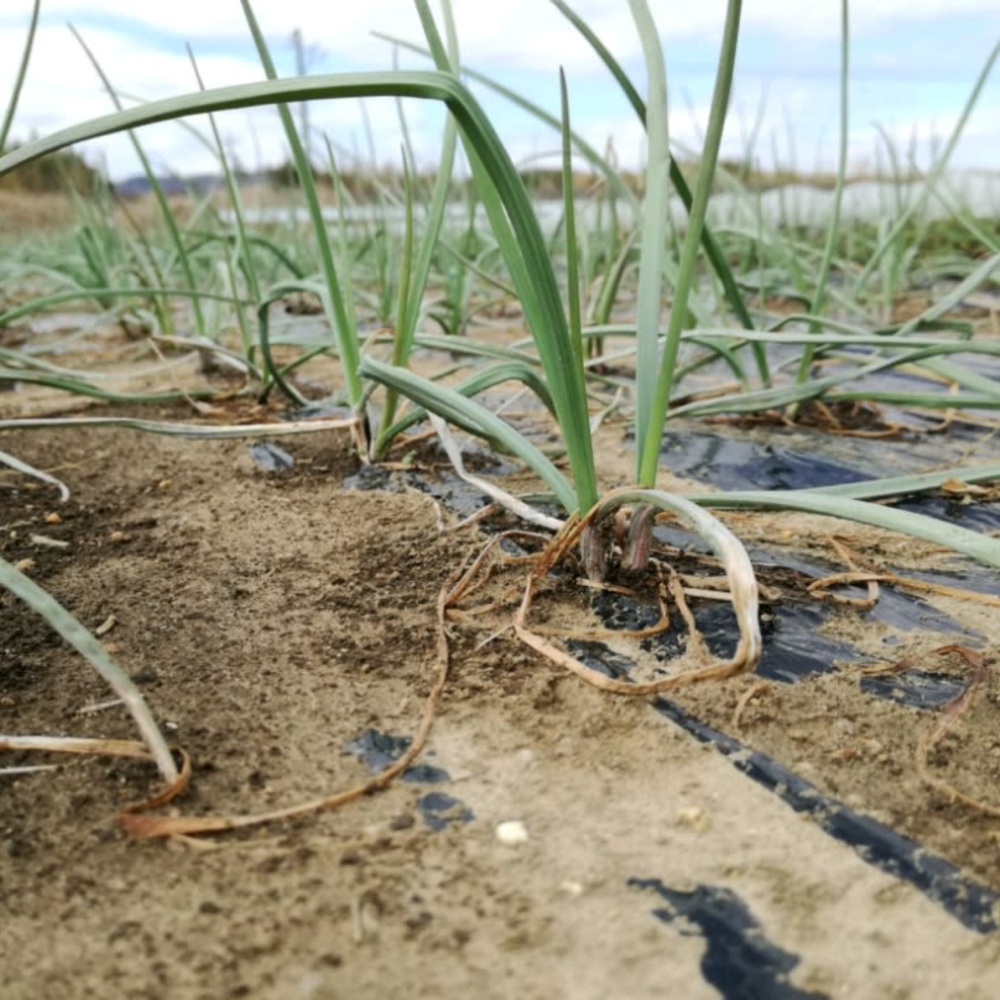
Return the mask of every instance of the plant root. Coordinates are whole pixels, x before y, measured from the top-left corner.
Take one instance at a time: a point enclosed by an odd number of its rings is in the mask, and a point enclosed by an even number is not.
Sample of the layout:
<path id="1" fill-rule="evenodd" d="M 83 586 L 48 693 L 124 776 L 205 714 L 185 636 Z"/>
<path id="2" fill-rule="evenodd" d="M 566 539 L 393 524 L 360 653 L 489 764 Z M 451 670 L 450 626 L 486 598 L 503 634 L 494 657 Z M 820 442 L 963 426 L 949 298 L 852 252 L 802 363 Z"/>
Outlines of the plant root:
<path id="1" fill-rule="evenodd" d="M 664 693 L 709 680 L 720 680 L 755 669 L 761 653 L 761 642 L 758 619 L 758 590 L 752 567 L 743 547 L 719 521 L 702 516 L 700 510 L 681 498 L 653 491 L 624 488 L 611 493 L 583 518 L 572 518 L 540 555 L 526 581 L 521 603 L 514 619 L 514 632 L 529 647 L 598 688 L 616 694 L 638 697 Z M 600 520 L 625 503 L 650 503 L 670 510 L 710 542 L 726 568 L 730 586 L 730 596 L 740 630 L 740 640 L 730 660 L 716 661 L 686 673 L 643 683 L 635 683 L 606 677 L 594 671 L 544 637 L 540 628 L 528 628 L 527 621 L 538 583 L 566 554 L 592 522 Z M 709 656 L 696 627 L 678 578 L 671 574 L 670 588 L 688 628 L 693 652 L 708 661 Z"/>
<path id="2" fill-rule="evenodd" d="M 757 583 L 744 549 L 720 522 L 684 499 L 650 491 L 627 489 L 613 492 L 585 518 L 571 517 L 553 538 L 519 529 L 495 536 L 461 567 L 454 581 L 442 588 L 436 601 L 437 635 L 435 676 L 411 744 L 397 760 L 372 778 L 350 788 L 301 803 L 261 813 L 205 816 L 155 815 L 151 812 L 173 800 L 187 787 L 191 774 L 191 760 L 181 751 L 182 767 L 177 779 L 150 800 L 125 806 L 116 817 L 122 831 L 137 839 L 173 838 L 192 845 L 204 845 L 203 836 L 260 826 L 332 810 L 384 789 L 415 762 L 427 744 L 448 677 L 450 662 L 448 620 L 468 621 L 484 611 L 493 611 L 516 600 L 515 590 L 472 610 L 458 608 L 459 602 L 481 591 L 498 567 L 529 563 L 531 568 L 512 626 L 521 641 L 599 688 L 619 694 L 641 696 L 675 690 L 698 682 L 729 677 L 755 668 L 760 655 Z M 732 602 L 740 629 L 740 641 L 731 659 L 713 662 L 697 629 L 679 576 L 666 568 L 653 561 L 661 579 L 657 594 L 661 615 L 657 624 L 632 635 L 653 635 L 669 626 L 665 591 L 670 591 L 689 630 L 689 648 L 705 665 L 688 673 L 645 683 L 632 684 L 601 677 L 541 635 L 544 629 L 527 627 L 527 617 L 537 585 L 558 563 L 566 559 L 584 531 L 623 505 L 651 503 L 670 511 L 708 540 L 725 566 L 729 585 L 728 599 Z M 121 741 L 121 747 L 76 740 L 72 752 L 97 753 L 115 752 L 148 759 L 149 753 L 142 744 Z M 546 541 L 540 552 L 512 556 L 499 548 L 503 540 Z M 599 630 L 594 636 L 621 635 L 613 630 Z M 550 633 L 580 635 L 552 629 Z"/>
<path id="3" fill-rule="evenodd" d="M 981 814 L 994 818 L 1000 818 L 1000 807 L 986 803 L 963 792 L 951 783 L 932 774 L 929 758 L 931 751 L 945 738 L 956 730 L 962 719 L 971 709 L 979 692 L 989 679 L 989 661 L 982 653 L 964 646 L 951 644 L 933 650 L 938 654 L 956 653 L 971 666 L 971 676 L 963 692 L 945 706 L 939 719 L 920 737 L 914 756 L 917 773 L 922 781 L 952 802 L 960 804 Z"/>
<path id="4" fill-rule="evenodd" d="M 759 696 L 765 696 L 771 692 L 772 688 L 770 681 L 757 681 L 741 695 L 737 702 L 731 718 L 731 725 L 734 730 L 744 729 L 743 715 L 750 703 Z"/>

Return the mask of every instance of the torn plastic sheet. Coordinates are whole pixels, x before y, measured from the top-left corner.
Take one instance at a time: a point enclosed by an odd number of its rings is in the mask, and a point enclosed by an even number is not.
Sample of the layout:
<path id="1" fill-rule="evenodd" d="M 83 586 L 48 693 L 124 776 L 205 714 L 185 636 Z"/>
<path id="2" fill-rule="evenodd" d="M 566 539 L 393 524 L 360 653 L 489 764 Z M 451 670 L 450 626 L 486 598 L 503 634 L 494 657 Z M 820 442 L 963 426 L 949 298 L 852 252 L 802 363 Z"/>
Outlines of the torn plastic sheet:
<path id="1" fill-rule="evenodd" d="M 723 435 L 695 429 L 665 432 L 661 445 L 662 464 L 674 474 L 699 480 L 722 490 L 796 490 L 861 482 L 890 475 L 913 474 L 947 461 L 942 454 L 943 439 L 911 434 L 897 440 L 815 434 L 769 429 L 766 438 L 733 427 Z M 1000 503 L 932 492 L 899 498 L 892 505 L 976 530 L 993 531 L 1000 529 Z M 977 461 L 998 456 L 999 448 L 983 433 L 975 440 Z"/>
<path id="2" fill-rule="evenodd" d="M 666 905 L 653 909 L 654 916 L 668 924 L 676 921 L 682 935 L 698 934 L 705 939 L 705 949 L 701 962 L 701 970 L 705 980 L 716 989 L 724 1000 L 827 1000 L 827 994 L 804 991 L 788 982 L 787 976 L 799 963 L 801 959 L 768 940 L 760 923 L 736 893 L 725 887 L 701 885 L 690 891 L 671 889 L 658 879 L 631 878 L 628 883 L 630 887 L 656 893 Z"/>
<path id="3" fill-rule="evenodd" d="M 858 813 L 829 796 L 761 752 L 751 749 L 732 737 L 701 722 L 668 699 L 658 698 L 653 701 L 654 708 L 700 741 L 714 746 L 741 772 L 777 795 L 797 813 L 808 814 L 827 833 L 853 849 L 864 861 L 912 885 L 938 904 L 969 929 L 982 933 L 994 932 L 1000 927 L 997 917 L 1000 894 L 966 875 L 948 861 L 930 853 L 918 843 L 901 835 L 870 817 Z"/>
<path id="4" fill-rule="evenodd" d="M 960 696 L 966 689 L 966 680 L 955 675 L 912 668 L 899 673 L 867 675 L 861 677 L 859 686 L 863 692 L 916 708 L 932 710 L 941 709 Z"/>
<path id="5" fill-rule="evenodd" d="M 836 616 L 851 616 L 862 622 L 875 621 L 890 627 L 884 641 L 890 646 L 894 635 L 901 630 L 916 629 L 941 632 L 952 641 L 974 646 L 982 644 L 983 637 L 933 606 L 890 585 L 882 585 L 879 600 L 870 611 L 844 610 L 834 603 L 810 598 L 786 598 L 762 608 L 761 625 L 764 647 L 757 675 L 786 683 L 834 670 L 836 662 L 860 663 L 870 659 L 848 640 L 823 634 L 821 626 Z M 628 632 L 653 625 L 659 612 L 625 595 L 598 591 L 591 603 L 605 627 Z M 713 656 L 726 657 L 737 640 L 731 608 L 725 603 L 703 602 L 692 605 L 696 624 Z M 837 568 L 754 547 L 750 556 L 762 580 L 771 572 L 801 576 L 801 590 L 804 596 L 808 582 L 835 572 Z M 684 652 L 687 632 L 679 620 L 665 632 L 641 641 L 641 648 L 666 663 Z M 660 540 L 690 552 L 685 542 L 696 537 L 672 528 L 669 541 L 658 526 L 655 533 Z M 906 674 L 902 674 L 894 692 L 884 685 L 871 684 L 870 693 L 899 701 L 899 689 L 906 686 Z M 575 653 L 587 662 L 587 643 L 574 644 Z M 600 655 L 593 668 L 602 670 Z M 913 683 L 915 688 L 922 684 L 918 676 Z"/>
<path id="6" fill-rule="evenodd" d="M 852 848 L 866 862 L 913 885 L 967 927 L 982 934 L 1000 929 L 1000 894 L 964 874 L 956 866 L 882 824 L 843 805 L 770 758 L 683 711 L 676 703 L 660 698 L 653 706 L 702 742 L 713 744 L 744 774 L 781 797 L 794 811 L 811 815 L 825 832 Z M 773 619 L 764 621 L 765 644 L 758 675 L 787 683 L 834 668 L 834 660 L 862 661 L 861 653 L 851 643 L 817 634 L 817 628 L 829 615 L 841 613 L 832 603 L 785 600 L 764 609 Z M 942 632 L 975 646 L 983 638 L 924 601 L 885 585 L 873 610 L 850 613 L 891 625 L 893 630 L 916 628 Z M 894 675 L 894 680 L 867 678 L 862 688 L 871 695 L 914 704 L 938 705 L 952 690 L 947 676 L 916 670 Z M 482 507 L 487 502 L 457 478 L 442 474 L 434 484 L 416 472 L 405 475 L 405 484 L 426 491 L 462 517 Z M 810 581 L 843 568 L 756 546 L 750 555 L 760 571 L 795 572 Z M 732 613 L 725 606 L 698 604 L 692 609 L 709 647 L 719 655 L 732 648 Z M 598 593 L 594 605 L 608 626 L 626 631 L 650 623 L 642 616 L 652 612 L 630 599 Z M 599 643 L 572 642 L 567 647 L 592 668 L 626 679 L 634 663 Z M 915 577 L 989 591 L 999 586 L 994 573 L 963 569 L 959 572 L 910 573 Z M 343 485 L 361 489 L 393 489 L 400 479 L 376 467 L 368 467 Z M 643 647 L 664 658 L 672 658 L 684 640 L 679 627 L 643 641 Z M 687 553 L 699 552 L 700 539 L 668 524 L 656 527 L 658 539 Z M 905 466 L 905 460 L 886 462 L 881 471 L 915 471 L 914 461 L 927 462 L 923 453 Z M 837 482 L 870 477 L 840 462 Z M 806 464 L 778 457 L 782 469 L 798 469 Z M 867 442 L 865 446 L 883 455 L 886 442 Z M 998 504 L 971 505 L 991 516 Z M 839 462 L 824 459 L 828 473 Z M 743 466 L 752 473 L 755 461 L 749 458 Z M 907 442 L 897 456 L 914 450 Z M 462 815 L 451 804 L 445 813 Z M 794 480 L 799 487 L 818 484 Z"/>
<path id="7" fill-rule="evenodd" d="M 417 802 L 417 809 L 427 826 L 434 832 L 438 832 L 451 825 L 470 823 L 475 817 L 473 811 L 461 801 L 443 792 L 430 792 L 420 798 Z"/>
<path id="8" fill-rule="evenodd" d="M 368 769 L 375 773 L 382 771 L 402 755 L 411 744 L 411 737 L 389 735 L 373 729 L 367 729 L 346 745 L 345 749 L 360 759 Z M 473 810 L 460 800 L 440 790 L 424 794 L 416 803 L 416 808 L 427 827 L 436 832 L 454 824 L 466 824 L 475 818 Z M 414 784 L 441 784 L 451 780 L 450 774 L 442 768 L 427 763 L 418 763 L 406 769 L 401 778 L 403 782 Z"/>
<path id="9" fill-rule="evenodd" d="M 463 518 L 471 516 L 489 504 L 489 498 L 472 488 L 458 477 L 448 472 L 442 471 L 432 479 L 418 471 L 399 473 L 374 464 L 360 467 L 357 473 L 345 478 L 342 483 L 343 488 L 364 491 L 376 490 L 399 491 L 405 488 L 413 488 L 432 497 L 458 516 Z"/>
<path id="10" fill-rule="evenodd" d="M 384 770 L 404 753 L 409 747 L 412 741 L 408 736 L 393 736 L 374 729 L 367 729 L 344 747 L 348 752 L 358 757 L 367 768 L 374 773 Z M 451 780 L 450 774 L 444 769 L 425 763 L 419 763 L 407 768 L 403 774 L 401 780 L 408 783 L 423 784 L 443 783 Z"/>
<path id="11" fill-rule="evenodd" d="M 294 460 L 290 453 L 273 442 L 259 441 L 248 445 L 247 450 L 253 460 L 265 471 L 270 473 L 290 470 L 294 465 Z"/>
<path id="12" fill-rule="evenodd" d="M 994 908 L 1000 901 L 1000 894 L 963 874 L 955 865 L 926 851 L 921 845 L 834 800 L 771 758 L 695 718 L 669 699 L 657 698 L 654 707 L 699 740 L 714 745 L 739 770 L 780 797 L 797 812 L 809 813 L 824 831 L 854 849 L 863 860 L 915 886 L 968 927 L 984 934 L 1000 928 Z M 805 605 L 811 614 L 795 613 L 795 602 L 784 602 L 777 610 L 784 622 L 767 636 L 757 676 L 788 683 L 832 669 L 832 658 L 857 659 L 861 656 L 849 643 L 827 639 L 815 633 L 816 622 L 831 611 L 826 604 Z M 949 700 L 956 679 L 911 669 L 898 675 L 869 677 L 862 689 L 875 696 L 915 703 L 920 696 L 937 704 Z M 601 642 L 569 641 L 566 648 L 590 668 L 617 679 L 627 679 L 635 665 L 629 658 L 610 650 Z M 716 656 L 735 642 L 731 608 L 711 607 L 695 611 L 699 627 Z M 642 642 L 643 647 L 666 660 L 679 654 L 683 638 L 679 626 Z M 641 606 L 629 598 L 615 594 L 610 602 L 618 609 L 618 615 L 602 618 L 609 627 L 623 628 L 631 605 L 635 622 L 641 621 Z M 603 597 L 594 602 L 600 608 Z"/>

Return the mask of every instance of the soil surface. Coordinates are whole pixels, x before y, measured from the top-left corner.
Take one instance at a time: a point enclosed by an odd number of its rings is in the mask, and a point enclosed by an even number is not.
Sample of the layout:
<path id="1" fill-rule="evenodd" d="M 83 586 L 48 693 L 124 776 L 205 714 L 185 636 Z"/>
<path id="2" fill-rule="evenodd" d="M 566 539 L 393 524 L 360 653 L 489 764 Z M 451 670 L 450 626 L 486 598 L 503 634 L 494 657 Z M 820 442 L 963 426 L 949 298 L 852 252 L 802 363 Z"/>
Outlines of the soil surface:
<path id="1" fill-rule="evenodd" d="M 335 811 L 197 841 L 132 840 L 118 829 L 116 812 L 160 788 L 150 763 L 5 752 L 0 768 L 59 762 L 58 770 L 0 774 L 0 953 L 4 998 L 20 998 L 653 997 L 995 998 L 1000 987 L 1000 916 L 990 892 L 1000 893 L 1000 819 L 942 790 L 947 781 L 973 801 L 1000 806 L 995 606 L 934 592 L 912 596 L 903 623 L 854 606 L 830 607 L 807 593 L 802 561 L 843 569 L 832 536 L 877 565 L 910 576 L 973 566 L 924 544 L 827 519 L 782 515 L 726 516 L 739 537 L 780 556 L 760 573 L 771 643 L 802 608 L 827 669 L 790 684 L 756 674 L 672 694 L 671 707 L 739 740 L 748 750 L 723 755 L 644 701 L 597 691 L 521 644 L 509 627 L 526 566 L 504 565 L 448 628 L 451 670 L 427 748 L 406 778 Z M 416 445 L 386 471 L 362 471 L 346 432 L 277 439 L 294 466 L 267 473 L 240 441 L 191 441 L 96 428 L 5 432 L 0 448 L 67 482 L 73 498 L 9 471 L 0 475 L 0 552 L 47 588 L 103 641 L 140 687 L 166 734 L 194 760 L 191 788 L 165 811 L 188 815 L 258 814 L 363 783 L 413 736 L 438 666 L 437 594 L 506 517 L 463 527 L 447 502 L 454 492 L 447 462 L 431 444 Z M 0 730 L 7 734 L 136 738 L 134 724 L 97 675 L 24 605 L 5 594 L 0 625 Z M 984 900 L 978 917 L 965 919 L 830 833 L 821 813 L 799 810 L 740 771 L 756 749 L 862 820 L 882 824 L 960 870 Z M 600 601 L 567 567 L 541 593 L 533 620 L 572 626 L 584 641 L 601 625 Z M 638 677 L 692 667 L 697 657 L 676 625 L 677 660 L 665 666 L 654 642 L 602 638 L 611 660 L 627 652 Z M 888 682 L 918 665 L 952 692 L 928 709 L 871 694 L 872 677 Z M 628 477 L 622 427 L 607 427 L 599 441 L 606 483 Z M 687 544 L 670 550 L 668 536 L 660 555 L 690 582 L 718 571 Z M 0 401 L 4 416 L 59 409 L 57 396 L 19 391 Z M 193 417 L 187 406 L 142 411 L 154 419 Z M 231 404 L 225 418 L 274 418 Z M 515 474 L 505 484 L 520 492 L 534 484 Z M 638 581 L 639 602 L 648 604 L 654 585 Z M 691 597 L 698 615 L 719 603 Z M 935 731 L 948 718 L 958 723 L 947 737 Z"/>

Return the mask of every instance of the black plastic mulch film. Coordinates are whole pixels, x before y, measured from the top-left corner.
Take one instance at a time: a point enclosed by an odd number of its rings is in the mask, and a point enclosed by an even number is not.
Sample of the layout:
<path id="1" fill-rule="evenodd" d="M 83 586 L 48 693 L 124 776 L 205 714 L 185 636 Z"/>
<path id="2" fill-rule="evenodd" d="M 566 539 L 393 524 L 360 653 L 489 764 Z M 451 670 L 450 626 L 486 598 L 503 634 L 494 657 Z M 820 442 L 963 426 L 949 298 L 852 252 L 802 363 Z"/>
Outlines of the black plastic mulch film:
<path id="1" fill-rule="evenodd" d="M 766 755 L 699 720 L 668 699 L 656 699 L 653 707 L 701 741 L 712 744 L 739 770 L 776 794 L 797 812 L 810 815 L 824 831 L 854 849 L 863 860 L 913 885 L 970 929 L 987 934 L 1000 928 L 1000 895 L 910 839 L 835 800 Z M 839 452 L 834 459 L 803 448 L 780 448 L 781 435 L 771 435 L 762 443 L 698 432 L 664 436 L 665 463 L 677 474 L 693 476 L 730 489 L 796 489 L 872 478 L 841 459 L 844 452 L 882 475 L 912 471 L 911 441 L 890 449 L 886 442 L 813 436 L 809 444 L 832 443 Z M 831 611 L 828 604 L 783 601 L 763 624 L 765 644 L 757 675 L 788 684 L 815 673 L 832 671 L 834 659 L 858 661 L 862 656 L 849 643 L 819 635 L 815 629 Z M 956 677 L 912 668 L 898 675 L 864 677 L 860 683 L 861 692 L 927 710 L 940 709 L 961 693 L 964 686 Z M 868 617 L 899 630 L 922 628 L 957 635 L 968 645 L 981 645 L 984 639 L 925 602 L 886 587 Z M 984 531 L 1000 528 L 1000 504 L 987 502 L 970 504 L 932 494 L 904 499 L 897 505 Z M 711 607 L 696 611 L 696 619 L 711 651 L 724 656 L 736 640 L 729 608 Z M 799 559 L 786 552 L 751 549 L 752 560 L 759 569 L 778 568 L 816 579 L 836 569 Z M 600 595 L 593 604 L 607 626 L 636 628 L 647 610 L 618 595 Z M 573 643 L 572 652 L 595 670 L 626 679 L 633 664 L 598 643 Z M 960 575 L 921 573 L 924 578 L 995 593 L 999 587 L 995 572 L 965 567 Z M 681 634 L 669 632 L 645 641 L 644 647 L 664 661 L 681 651 Z M 700 540 L 682 530 L 662 529 L 662 540 L 689 550 L 699 548 Z"/>
<path id="2" fill-rule="evenodd" d="M 800 959 L 768 940 L 760 924 L 743 901 L 729 888 L 703 885 L 689 891 L 670 889 L 659 880 L 632 878 L 628 883 L 631 887 L 656 894 L 663 903 L 651 912 L 665 923 L 678 922 L 684 935 L 698 934 L 706 941 L 700 967 L 704 979 L 718 991 L 723 1000 L 827 1000 L 827 995 L 802 990 L 787 981 L 787 974 L 799 964 Z"/>
<path id="3" fill-rule="evenodd" d="M 999 928 L 1000 895 L 889 827 L 852 810 L 764 754 L 697 719 L 669 699 L 658 698 L 653 707 L 699 740 L 712 745 L 743 773 L 778 796 L 795 811 L 809 815 L 826 833 L 852 848 L 864 861 L 913 885 L 968 928 L 986 934 Z M 930 466 L 926 447 L 913 445 L 919 438 L 892 443 L 811 435 L 803 445 L 801 436 L 774 433 L 757 439 L 687 430 L 663 435 L 663 460 L 673 472 L 729 489 L 791 489 L 859 481 L 875 476 L 920 471 Z M 653 914 L 666 922 L 682 916 L 707 939 L 701 971 L 724 997 L 769 1000 L 814 1000 L 822 995 L 798 990 L 785 978 L 798 959 L 769 942 L 743 902 L 725 887 L 701 886 L 690 892 L 670 888 L 654 878 L 632 878 L 630 886 L 656 893 L 661 903 Z M 830 612 L 824 603 L 784 602 L 775 611 L 775 621 L 764 620 L 765 649 L 757 674 L 786 684 L 831 668 L 834 660 L 860 658 L 851 644 L 818 635 L 816 629 Z M 861 691 L 929 710 L 941 708 L 962 691 L 961 683 L 949 675 L 915 669 L 890 677 L 863 678 Z M 871 616 L 898 629 L 921 628 L 959 634 L 971 645 L 983 640 L 928 604 L 885 587 Z M 970 504 L 935 494 L 897 500 L 898 506 L 988 532 L 1000 528 L 1000 504 L 985 502 Z M 412 474 L 406 484 L 430 493 L 465 516 L 485 501 L 450 475 L 433 484 Z M 633 663 L 597 642 L 570 642 L 571 651 L 595 670 L 626 679 Z M 626 628 L 640 625 L 649 611 L 621 596 L 601 595 L 595 599 L 595 609 L 610 627 Z M 710 649 L 723 654 L 734 642 L 731 615 L 726 608 L 704 608 L 696 616 Z M 759 548 L 750 551 L 755 565 L 780 569 L 816 578 L 834 569 Z M 435 791 L 430 810 L 419 809 L 431 829 L 473 818 L 467 806 Z M 927 578 L 996 593 L 1000 591 L 996 574 L 966 564 L 960 574 L 923 574 Z M 666 660 L 676 653 L 683 639 L 677 633 L 646 639 L 645 648 Z M 364 489 L 391 488 L 391 477 L 371 468 L 344 485 Z M 657 528 L 661 540 L 689 551 L 698 550 L 701 541 L 676 528 Z M 448 773 L 429 766 L 425 776 L 418 766 L 404 780 L 423 782 L 445 780 Z M 357 743 L 350 748 L 375 768 L 377 764 Z M 819 455 L 831 442 L 837 455 Z M 382 764 L 403 750 L 394 746 Z"/>

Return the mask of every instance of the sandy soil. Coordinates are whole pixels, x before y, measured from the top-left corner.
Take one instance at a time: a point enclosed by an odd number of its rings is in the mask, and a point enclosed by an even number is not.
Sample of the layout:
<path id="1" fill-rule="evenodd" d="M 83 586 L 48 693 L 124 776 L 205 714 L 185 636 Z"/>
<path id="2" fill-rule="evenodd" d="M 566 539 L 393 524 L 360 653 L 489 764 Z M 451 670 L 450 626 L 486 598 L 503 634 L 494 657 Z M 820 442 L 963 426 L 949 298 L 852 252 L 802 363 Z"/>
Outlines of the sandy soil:
<path id="1" fill-rule="evenodd" d="M 769 997 L 992 998 L 1000 987 L 1000 935 L 969 930 L 941 905 L 828 834 L 815 815 L 799 813 L 641 700 L 616 698 L 592 689 L 521 646 L 506 627 L 510 609 L 450 625 L 452 669 L 422 770 L 339 811 L 210 840 L 202 850 L 180 842 L 129 840 L 115 826 L 116 810 L 157 790 L 156 774 L 147 763 L 85 758 L 44 773 L 0 776 L 0 963 L 6 998 L 429 997 Z M 10 561 L 31 560 L 30 573 L 92 629 L 115 619 L 103 640 L 140 685 L 164 728 L 194 758 L 193 786 L 175 806 L 186 815 L 259 812 L 347 788 L 372 772 L 347 746 L 371 729 L 397 738 L 412 735 L 436 669 L 436 594 L 484 539 L 396 472 L 381 490 L 343 488 L 359 468 L 345 434 L 281 441 L 296 463 L 289 472 L 264 473 L 241 442 L 187 442 L 106 429 L 4 433 L 0 447 L 67 480 L 75 495 L 61 505 L 51 489 L 5 472 L 0 479 L 0 552 Z M 953 801 L 921 781 L 914 760 L 920 741 L 942 716 L 862 693 L 857 669 L 844 668 L 790 686 L 743 677 L 679 695 L 677 706 L 775 758 L 824 793 L 916 840 L 998 892 L 997 819 Z M 959 636 L 934 624 L 902 631 L 849 608 L 825 621 L 824 637 L 848 636 L 872 663 L 918 663 L 968 680 L 967 658 L 934 650 L 978 635 L 982 679 L 957 732 L 932 750 L 930 770 L 974 797 L 997 803 L 996 609 L 954 598 L 926 598 L 960 624 Z M 109 696 L 101 681 L 29 610 L 5 595 L 0 633 L 0 730 L 7 733 L 121 737 L 136 735 L 122 707 L 86 711 Z M 947 561 L 928 547 L 820 519 L 732 517 L 737 533 L 795 557 L 829 558 L 833 532 L 873 558 L 911 572 Z M 541 601 L 538 613 L 592 628 L 589 594 L 566 578 Z M 794 576 L 767 571 L 768 615 L 806 597 Z M 621 476 L 621 428 L 609 428 L 601 449 L 608 479 Z M 445 463 L 428 448 L 415 453 L 424 482 L 441 478 Z M 645 647 L 614 641 L 648 671 L 660 669 Z M 501 843 L 498 825 L 522 822 L 526 841 Z M 666 552 L 684 572 L 709 571 L 695 556 Z M 496 579 L 493 594 L 519 582 L 525 570 L 514 566 Z M 39 763 L 39 755 L 6 753 L 0 766 Z M 27 398 L 10 393 L 2 408 L 11 416 Z"/>

